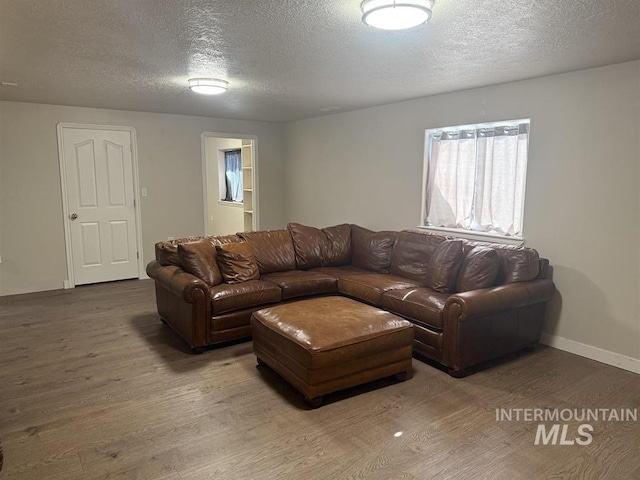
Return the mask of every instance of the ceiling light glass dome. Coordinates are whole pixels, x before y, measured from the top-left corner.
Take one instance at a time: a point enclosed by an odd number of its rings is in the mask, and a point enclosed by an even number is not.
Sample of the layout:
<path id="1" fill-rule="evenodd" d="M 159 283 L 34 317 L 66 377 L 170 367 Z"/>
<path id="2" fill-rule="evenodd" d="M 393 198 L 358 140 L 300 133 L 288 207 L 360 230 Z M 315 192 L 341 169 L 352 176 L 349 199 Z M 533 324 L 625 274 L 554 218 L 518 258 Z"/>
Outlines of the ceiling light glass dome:
<path id="1" fill-rule="evenodd" d="M 365 24 L 378 28 L 386 30 L 397 30 L 411 28 L 429 21 L 432 15 L 434 0 L 364 0 L 361 4 L 363 15 L 362 19 Z"/>
<path id="2" fill-rule="evenodd" d="M 228 88 L 228 82 L 224 80 L 219 79 L 207 78 L 196 78 L 188 80 L 189 84 L 189 88 L 193 91 L 200 94 L 212 95 L 224 93 Z"/>

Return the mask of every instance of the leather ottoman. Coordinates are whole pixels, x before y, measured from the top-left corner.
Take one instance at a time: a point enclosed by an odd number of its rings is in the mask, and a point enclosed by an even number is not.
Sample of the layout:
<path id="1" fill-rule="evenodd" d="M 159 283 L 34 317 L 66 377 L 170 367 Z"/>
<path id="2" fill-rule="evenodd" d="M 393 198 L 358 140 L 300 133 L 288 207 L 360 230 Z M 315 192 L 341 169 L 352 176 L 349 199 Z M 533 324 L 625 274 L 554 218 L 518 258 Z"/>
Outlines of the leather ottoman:
<path id="1" fill-rule="evenodd" d="M 413 335 L 412 323 L 385 311 L 344 297 L 332 296 L 298 301 L 267 308 L 254 312 L 251 318 L 254 351 L 259 363 L 268 365 L 301 392 L 310 406 L 316 407 L 321 404 L 323 395 L 395 374 L 401 380 L 407 379 L 411 370 Z"/>

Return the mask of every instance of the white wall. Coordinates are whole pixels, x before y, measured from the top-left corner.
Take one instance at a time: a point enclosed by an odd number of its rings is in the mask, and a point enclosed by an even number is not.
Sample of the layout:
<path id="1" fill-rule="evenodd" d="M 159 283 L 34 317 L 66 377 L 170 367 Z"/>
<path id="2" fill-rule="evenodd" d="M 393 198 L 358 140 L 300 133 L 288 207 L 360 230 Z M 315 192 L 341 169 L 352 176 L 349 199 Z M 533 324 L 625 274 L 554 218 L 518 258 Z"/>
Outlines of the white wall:
<path id="1" fill-rule="evenodd" d="M 219 201 L 225 196 L 225 190 L 221 190 L 221 182 L 219 174 L 219 166 L 221 157 L 224 166 L 224 151 L 231 149 L 240 149 L 242 144 L 242 139 L 236 139 L 209 137 L 205 137 L 205 150 L 208 191 L 207 200 L 208 206 L 207 231 L 206 233 L 210 235 L 226 235 L 244 231 L 244 217 L 242 205 L 224 204 Z"/>
<path id="2" fill-rule="evenodd" d="M 583 344 L 627 357 L 640 360 L 640 326 L 638 301 L 640 290 L 640 61 L 448 94 L 291 123 L 286 126 L 286 220 L 321 226 L 350 221 L 375 229 L 400 229 L 418 226 L 420 219 L 421 186 L 425 128 L 530 117 L 531 128 L 524 226 L 526 242 L 552 261 L 559 295 L 550 309 L 545 330 L 553 339 L 567 339 L 563 346 Z"/>
<path id="3" fill-rule="evenodd" d="M 198 117 L 8 102 L 0 102 L 0 169 L 2 173 L 0 187 L 0 295 L 62 288 L 63 281 L 67 278 L 62 213 L 62 204 L 56 131 L 56 125 L 61 122 L 131 126 L 137 130 L 140 185 L 148 189 L 148 196 L 141 199 L 143 250 L 145 263 L 154 258 L 154 242 L 172 237 L 204 234 L 203 185 L 202 176 L 201 133 L 205 131 L 257 135 L 259 142 L 261 227 L 266 228 L 280 228 L 284 225 L 283 200 L 283 126 L 275 123 L 240 121 Z"/>

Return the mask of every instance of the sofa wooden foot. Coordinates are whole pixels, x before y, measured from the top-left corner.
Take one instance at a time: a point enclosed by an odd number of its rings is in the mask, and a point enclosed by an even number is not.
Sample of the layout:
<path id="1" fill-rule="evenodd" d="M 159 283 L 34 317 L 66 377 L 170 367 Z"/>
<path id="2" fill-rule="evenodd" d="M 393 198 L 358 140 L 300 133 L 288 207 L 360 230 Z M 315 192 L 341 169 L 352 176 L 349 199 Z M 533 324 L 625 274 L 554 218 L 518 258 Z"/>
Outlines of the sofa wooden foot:
<path id="1" fill-rule="evenodd" d="M 467 375 L 465 369 L 459 369 L 459 370 L 451 368 L 448 368 L 448 371 L 449 375 L 455 378 L 461 378 Z"/>
<path id="2" fill-rule="evenodd" d="M 310 398 L 305 397 L 305 401 L 311 408 L 315 409 L 321 406 L 323 402 L 323 398 L 321 395 L 320 397 Z"/>
<path id="3" fill-rule="evenodd" d="M 257 364 L 260 366 L 266 366 L 264 367 L 268 366 L 262 359 L 258 358 L 257 359 Z"/>
<path id="4" fill-rule="evenodd" d="M 408 371 L 404 371 L 406 372 L 401 372 L 394 375 L 397 380 L 403 382 L 409 379 L 410 377 L 410 372 Z"/>
<path id="5" fill-rule="evenodd" d="M 192 353 L 197 355 L 201 354 L 205 351 L 205 347 L 192 347 L 191 350 Z"/>

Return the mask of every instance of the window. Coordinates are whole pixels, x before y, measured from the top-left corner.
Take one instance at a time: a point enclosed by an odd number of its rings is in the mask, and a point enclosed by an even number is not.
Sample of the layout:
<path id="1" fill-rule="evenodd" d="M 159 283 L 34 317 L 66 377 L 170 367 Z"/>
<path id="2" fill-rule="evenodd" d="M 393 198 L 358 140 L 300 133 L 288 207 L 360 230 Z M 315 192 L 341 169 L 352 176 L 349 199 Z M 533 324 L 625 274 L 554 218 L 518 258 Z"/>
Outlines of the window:
<path id="1" fill-rule="evenodd" d="M 226 186 L 225 197 L 221 200 L 225 201 L 241 203 L 243 199 L 242 168 L 241 155 L 241 149 L 236 149 L 232 150 L 224 151 L 225 182 Z"/>
<path id="2" fill-rule="evenodd" d="M 425 170 L 425 183 L 423 202 L 423 220 L 425 226 L 448 228 L 508 237 L 522 237 L 529 128 L 529 119 L 487 124 L 461 126 L 427 130 L 426 135 Z"/>

